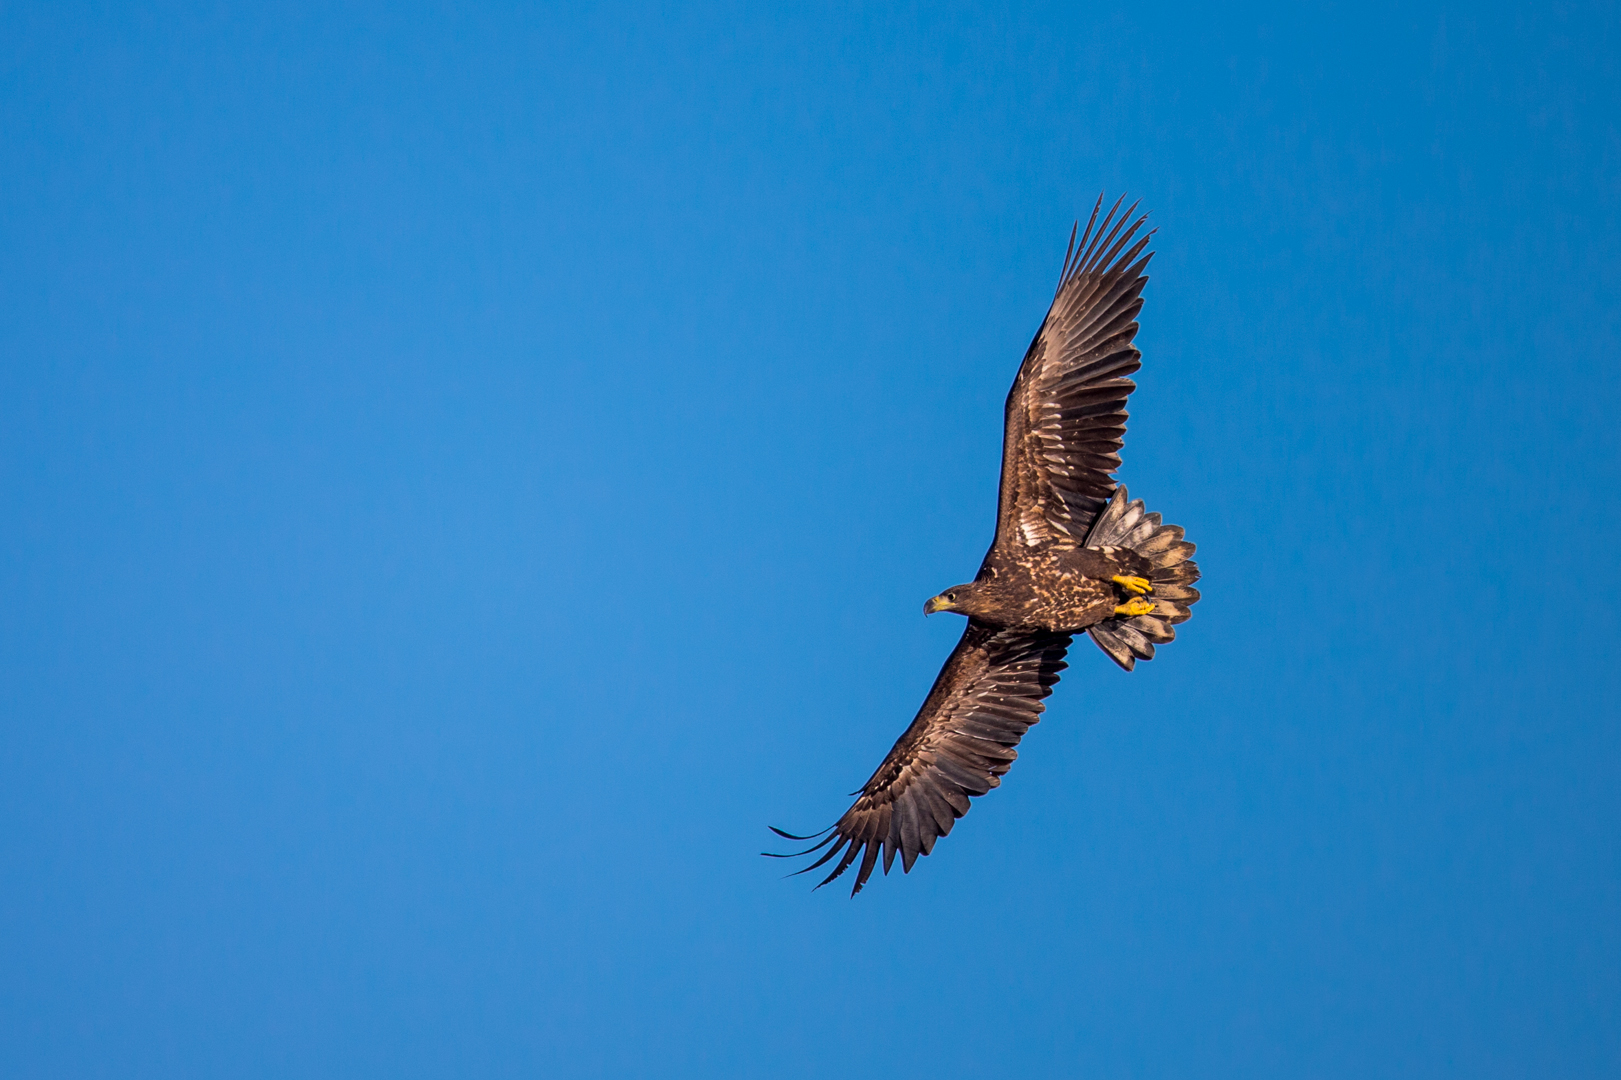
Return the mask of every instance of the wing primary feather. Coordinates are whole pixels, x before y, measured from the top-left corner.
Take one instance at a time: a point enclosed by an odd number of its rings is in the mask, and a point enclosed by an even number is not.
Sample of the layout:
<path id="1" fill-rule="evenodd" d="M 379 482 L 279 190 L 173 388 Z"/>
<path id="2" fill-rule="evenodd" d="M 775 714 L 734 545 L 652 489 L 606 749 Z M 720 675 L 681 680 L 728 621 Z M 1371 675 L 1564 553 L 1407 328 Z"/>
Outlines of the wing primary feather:
<path id="1" fill-rule="evenodd" d="M 852 840 L 835 869 L 814 888 L 819 889 L 834 880 L 845 872 L 866 845 L 865 841 Z"/>
<path id="2" fill-rule="evenodd" d="M 1081 238 L 1080 249 L 1085 252 L 1092 236 L 1093 227 L 1096 223 L 1105 194 L 1100 192 L 1089 219 L 1086 229 Z M 1067 266 L 1068 274 L 1064 280 L 1067 282 L 1067 277 L 1072 276 L 1076 269 L 1076 265 Z"/>
<path id="3" fill-rule="evenodd" d="M 900 836 L 903 851 L 910 853 L 921 849 L 920 835 L 922 824 L 919 818 L 915 797 L 910 797 L 897 804 L 900 829 Z M 909 791 L 909 796 L 913 795 L 913 791 Z"/>
<path id="4" fill-rule="evenodd" d="M 833 839 L 833 835 L 829 835 L 811 847 L 799 852 L 789 853 L 760 852 L 761 856 L 777 858 L 795 858 L 810 854 L 824 846 Z"/>
<path id="5" fill-rule="evenodd" d="M 784 838 L 796 841 L 802 841 L 814 839 L 823 835 L 831 831 L 836 826 L 830 826 L 812 834 L 802 836 L 789 833 L 774 826 L 767 826 L 771 831 Z"/>
<path id="6" fill-rule="evenodd" d="M 837 842 L 815 862 L 787 876 L 795 876 L 815 870 L 826 863 L 838 854 L 845 846 L 849 842 L 849 838 L 836 834 Z"/>
<path id="7" fill-rule="evenodd" d="M 869 878 L 879 853 L 878 845 L 872 841 L 868 841 L 866 848 L 866 852 L 862 860 L 851 894 L 853 897 L 861 890 Z"/>
<path id="8" fill-rule="evenodd" d="M 1070 262 L 1075 250 L 1075 244 L 1078 227 L 1078 218 L 1072 226 L 1072 230 L 1059 280 L 1054 295 L 1055 302 L 1061 292 L 1068 277 Z"/>

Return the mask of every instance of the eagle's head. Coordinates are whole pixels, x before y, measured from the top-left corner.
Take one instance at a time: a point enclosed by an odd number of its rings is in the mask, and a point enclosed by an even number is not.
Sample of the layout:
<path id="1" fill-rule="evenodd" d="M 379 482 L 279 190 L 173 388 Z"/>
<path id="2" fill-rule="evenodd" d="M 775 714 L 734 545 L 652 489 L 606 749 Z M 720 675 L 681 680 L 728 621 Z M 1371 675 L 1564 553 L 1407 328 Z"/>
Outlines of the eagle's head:
<path id="1" fill-rule="evenodd" d="M 972 616 L 992 607 L 982 582 L 973 582 L 955 586 L 928 600 L 924 608 L 924 614 L 929 615 L 942 611 L 950 611 Z"/>

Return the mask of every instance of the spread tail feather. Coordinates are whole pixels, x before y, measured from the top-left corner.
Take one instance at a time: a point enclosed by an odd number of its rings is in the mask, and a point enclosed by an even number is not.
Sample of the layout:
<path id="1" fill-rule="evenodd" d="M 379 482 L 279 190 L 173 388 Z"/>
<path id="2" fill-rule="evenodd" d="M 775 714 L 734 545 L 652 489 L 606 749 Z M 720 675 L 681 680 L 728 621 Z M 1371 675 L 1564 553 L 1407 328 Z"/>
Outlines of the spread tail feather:
<path id="1" fill-rule="evenodd" d="M 1129 549 L 1151 564 L 1146 576 L 1152 586 L 1153 613 L 1132 617 L 1112 617 L 1090 628 L 1088 632 L 1099 647 L 1125 670 L 1131 671 L 1138 659 L 1153 659 L 1156 645 L 1175 639 L 1174 625 L 1191 618 L 1191 607 L 1201 596 L 1193 586 L 1201 574 L 1191 558 L 1196 546 L 1185 539 L 1182 527 L 1162 524 L 1161 514 L 1146 512 L 1142 500 L 1130 501 L 1125 485 L 1119 485 L 1092 526 L 1085 544 L 1090 548 L 1116 547 Z"/>

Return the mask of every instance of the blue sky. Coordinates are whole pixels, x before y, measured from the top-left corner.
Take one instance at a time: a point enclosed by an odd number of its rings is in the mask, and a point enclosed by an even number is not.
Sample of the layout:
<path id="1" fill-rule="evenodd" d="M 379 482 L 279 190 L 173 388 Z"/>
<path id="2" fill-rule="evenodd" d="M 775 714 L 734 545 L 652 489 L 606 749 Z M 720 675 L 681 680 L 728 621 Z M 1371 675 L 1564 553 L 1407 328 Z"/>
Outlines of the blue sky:
<path id="1" fill-rule="evenodd" d="M 1621 1070 L 1621 720 L 1615 551 L 1621 394 L 1621 47 L 1615 6 L 548 5 L 20 5 L 0 11 L 0 505 L 0 1063 L 9 1077 L 1605 1077 Z M 766 824 L 809 830 L 831 822 L 910 718 L 961 627 L 920 604 L 975 569 L 993 527 L 1002 397 L 1051 293 L 1071 221 L 1102 191 L 1140 196 L 1158 226 L 1122 480 L 1198 542 L 1205 598 L 1176 642 L 1128 677 L 1084 640 L 1010 777 L 909 875 L 877 879 L 859 898 L 779 879 Z"/>

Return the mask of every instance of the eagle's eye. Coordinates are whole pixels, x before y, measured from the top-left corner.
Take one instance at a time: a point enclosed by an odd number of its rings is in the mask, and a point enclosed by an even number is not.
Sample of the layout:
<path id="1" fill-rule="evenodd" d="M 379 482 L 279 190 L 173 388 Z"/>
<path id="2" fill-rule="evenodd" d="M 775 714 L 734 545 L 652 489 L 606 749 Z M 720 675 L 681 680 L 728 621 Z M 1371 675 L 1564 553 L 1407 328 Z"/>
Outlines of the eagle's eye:
<path id="1" fill-rule="evenodd" d="M 957 597 L 955 591 L 949 591 L 946 595 L 946 600 L 950 602 L 955 602 Z"/>

